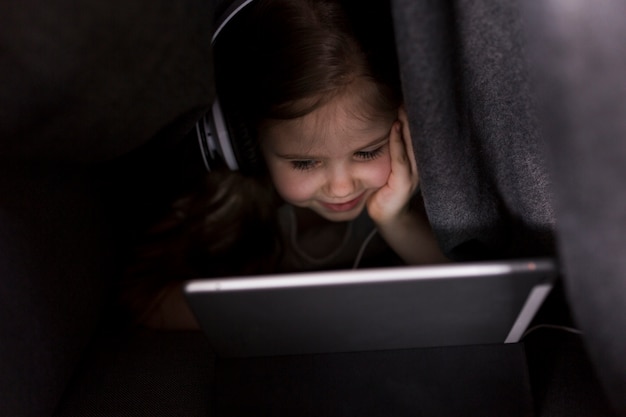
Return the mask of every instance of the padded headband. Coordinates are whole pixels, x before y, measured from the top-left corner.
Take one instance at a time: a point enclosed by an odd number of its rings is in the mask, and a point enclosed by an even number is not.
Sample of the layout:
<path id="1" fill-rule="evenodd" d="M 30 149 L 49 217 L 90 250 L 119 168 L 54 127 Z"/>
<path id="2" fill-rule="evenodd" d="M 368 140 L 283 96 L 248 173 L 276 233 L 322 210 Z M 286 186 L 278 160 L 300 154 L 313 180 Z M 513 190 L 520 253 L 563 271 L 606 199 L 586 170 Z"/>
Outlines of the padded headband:
<path id="1" fill-rule="evenodd" d="M 246 6 L 255 0 L 239 0 L 232 3 L 226 10 L 219 19 L 216 24 L 216 28 L 212 37 L 212 44 L 214 43 L 219 34 L 229 21 Z"/>
<path id="2" fill-rule="evenodd" d="M 217 160 L 222 159 L 230 170 L 240 170 L 240 164 L 237 158 L 237 153 L 233 148 L 231 133 L 218 99 L 216 99 L 212 106 L 211 112 L 203 117 L 196 125 L 196 133 L 204 164 L 207 171 L 212 171 Z M 233 2 L 226 10 L 216 24 L 216 28 L 213 34 L 211 44 L 214 45 L 220 33 L 233 17 L 254 0 L 239 0 Z"/>

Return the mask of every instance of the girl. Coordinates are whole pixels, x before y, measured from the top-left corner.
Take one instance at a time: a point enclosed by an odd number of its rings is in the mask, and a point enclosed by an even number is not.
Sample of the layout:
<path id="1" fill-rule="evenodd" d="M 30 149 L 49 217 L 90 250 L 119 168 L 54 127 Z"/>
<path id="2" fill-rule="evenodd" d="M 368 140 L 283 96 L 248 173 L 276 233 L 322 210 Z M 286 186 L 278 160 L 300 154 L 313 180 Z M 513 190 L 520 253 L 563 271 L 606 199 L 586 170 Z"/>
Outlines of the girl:
<path id="1" fill-rule="evenodd" d="M 172 213 L 153 229 L 150 242 L 143 245 L 135 265 L 129 270 L 126 295 L 143 324 L 164 328 L 194 326 L 193 318 L 185 306 L 179 284 L 188 278 L 395 264 L 425 264 L 445 261 L 431 232 L 417 189 L 419 180 L 406 114 L 402 105 L 391 26 L 384 13 L 335 0 L 256 0 L 244 8 L 224 29 L 214 44 L 217 94 L 237 140 L 244 140 L 250 160 L 241 172 L 211 172 L 204 181 L 204 190 L 176 201 Z"/>

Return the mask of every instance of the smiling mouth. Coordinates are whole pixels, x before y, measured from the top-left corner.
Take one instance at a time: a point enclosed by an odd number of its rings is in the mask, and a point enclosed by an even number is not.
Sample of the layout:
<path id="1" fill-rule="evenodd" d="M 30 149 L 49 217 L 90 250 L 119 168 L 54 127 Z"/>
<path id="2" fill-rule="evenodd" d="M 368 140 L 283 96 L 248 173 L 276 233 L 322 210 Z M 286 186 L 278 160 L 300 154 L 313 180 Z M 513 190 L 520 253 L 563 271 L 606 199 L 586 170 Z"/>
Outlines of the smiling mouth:
<path id="1" fill-rule="evenodd" d="M 324 207 L 332 211 L 338 212 L 342 212 L 351 210 L 357 206 L 363 198 L 364 193 L 349 201 L 341 203 L 334 203 L 320 202 Z"/>

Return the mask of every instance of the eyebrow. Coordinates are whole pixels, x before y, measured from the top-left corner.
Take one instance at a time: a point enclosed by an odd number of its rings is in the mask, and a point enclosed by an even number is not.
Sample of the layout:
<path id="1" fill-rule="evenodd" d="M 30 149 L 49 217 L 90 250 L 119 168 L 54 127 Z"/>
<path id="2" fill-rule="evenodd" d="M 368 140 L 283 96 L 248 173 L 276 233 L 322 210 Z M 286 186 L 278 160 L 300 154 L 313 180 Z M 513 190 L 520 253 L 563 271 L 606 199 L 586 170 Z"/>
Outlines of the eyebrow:
<path id="1" fill-rule="evenodd" d="M 381 147 L 387 141 L 389 136 L 391 132 L 391 127 L 389 131 L 382 136 L 377 138 L 353 152 L 361 152 L 369 148 L 377 148 L 379 144 Z M 301 160 L 320 159 L 325 158 L 320 156 L 315 155 L 301 154 L 284 154 L 276 153 L 276 157 L 277 156 L 284 159 L 293 160 Z"/>

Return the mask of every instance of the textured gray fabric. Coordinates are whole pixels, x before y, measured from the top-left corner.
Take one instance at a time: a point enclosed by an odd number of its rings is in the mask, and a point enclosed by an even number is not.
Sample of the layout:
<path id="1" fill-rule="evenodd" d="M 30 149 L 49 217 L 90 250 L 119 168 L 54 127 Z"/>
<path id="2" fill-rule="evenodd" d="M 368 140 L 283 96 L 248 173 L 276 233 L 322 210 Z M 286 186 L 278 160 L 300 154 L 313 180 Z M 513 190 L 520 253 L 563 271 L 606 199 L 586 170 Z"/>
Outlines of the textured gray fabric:
<path id="1" fill-rule="evenodd" d="M 213 0 L 157 1 L 136 0 L 86 1 L 78 3 L 71 1 L 24 0 L 0 2 L 0 51 L 0 72 L 2 83 L 0 90 L 0 162 L 17 158 L 63 161 L 101 161 L 121 155 L 148 141 L 158 131 L 183 113 L 206 108 L 212 103 L 213 92 L 210 41 L 212 30 Z"/>
<path id="2" fill-rule="evenodd" d="M 149 417 L 160 416 L 209 417 L 212 401 L 211 394 L 214 376 L 214 357 L 204 333 L 197 331 L 166 332 L 147 329 L 135 329 L 127 334 L 118 331 L 100 334 L 91 347 L 55 415 L 59 417 L 115 417 L 119 416 L 136 417 Z"/>
<path id="3" fill-rule="evenodd" d="M 536 255 L 551 254 L 554 222 L 547 174 L 529 92 L 521 22 L 515 1 L 488 1 L 393 0 L 393 7 L 401 75 L 425 202 L 430 220 L 444 250 L 453 258 Z M 461 245 L 473 242 L 480 250 L 464 254 Z"/>
<path id="4" fill-rule="evenodd" d="M 610 404 L 593 368 L 580 336 L 556 329 L 544 328 L 535 331 L 527 336 L 524 341 L 526 349 L 536 411 L 535 417 L 617 417 Z"/>
<path id="5" fill-rule="evenodd" d="M 213 91 L 210 45 L 213 2 L 209 0 L 158 0 L 68 1 L 27 0 L 0 2 L 0 209 L 0 414 L 10 416 L 48 416 L 55 408 L 97 324 L 110 285 L 120 273 L 112 270 L 110 231 L 126 219 L 111 219 L 94 172 L 96 164 L 137 150 L 174 121 L 193 126 L 198 115 L 212 103 Z M 120 180 L 135 184 L 136 167 Z M 177 139 L 174 134 L 162 141 Z"/>
<path id="6" fill-rule="evenodd" d="M 585 342 L 597 371 L 613 401 L 619 415 L 626 415 L 626 331 L 626 211 L 626 24 L 626 3 L 619 0 L 587 2 L 549 0 L 527 2 L 526 10 L 536 66 L 537 90 L 541 92 L 546 135 L 549 139 L 549 152 L 553 174 L 558 224 L 558 242 L 566 287 L 574 316 L 585 333 Z"/>
<path id="7" fill-rule="evenodd" d="M 519 344 L 445 347 L 380 351 L 250 358 L 217 358 L 215 374 L 216 381 L 215 398 L 217 415 L 221 417 L 270 416 L 275 417 L 353 417 L 464 417 L 487 416 L 533 417 L 532 404 L 523 345 Z"/>
<path id="8" fill-rule="evenodd" d="M 88 170 L 73 168 L 46 167 L 10 169 L 5 165 L 0 167 L 0 408 L 0 414 L 8 416 L 49 416 L 59 400 L 83 351 L 93 333 L 110 286 L 111 278 L 112 252 L 99 192 Z"/>

